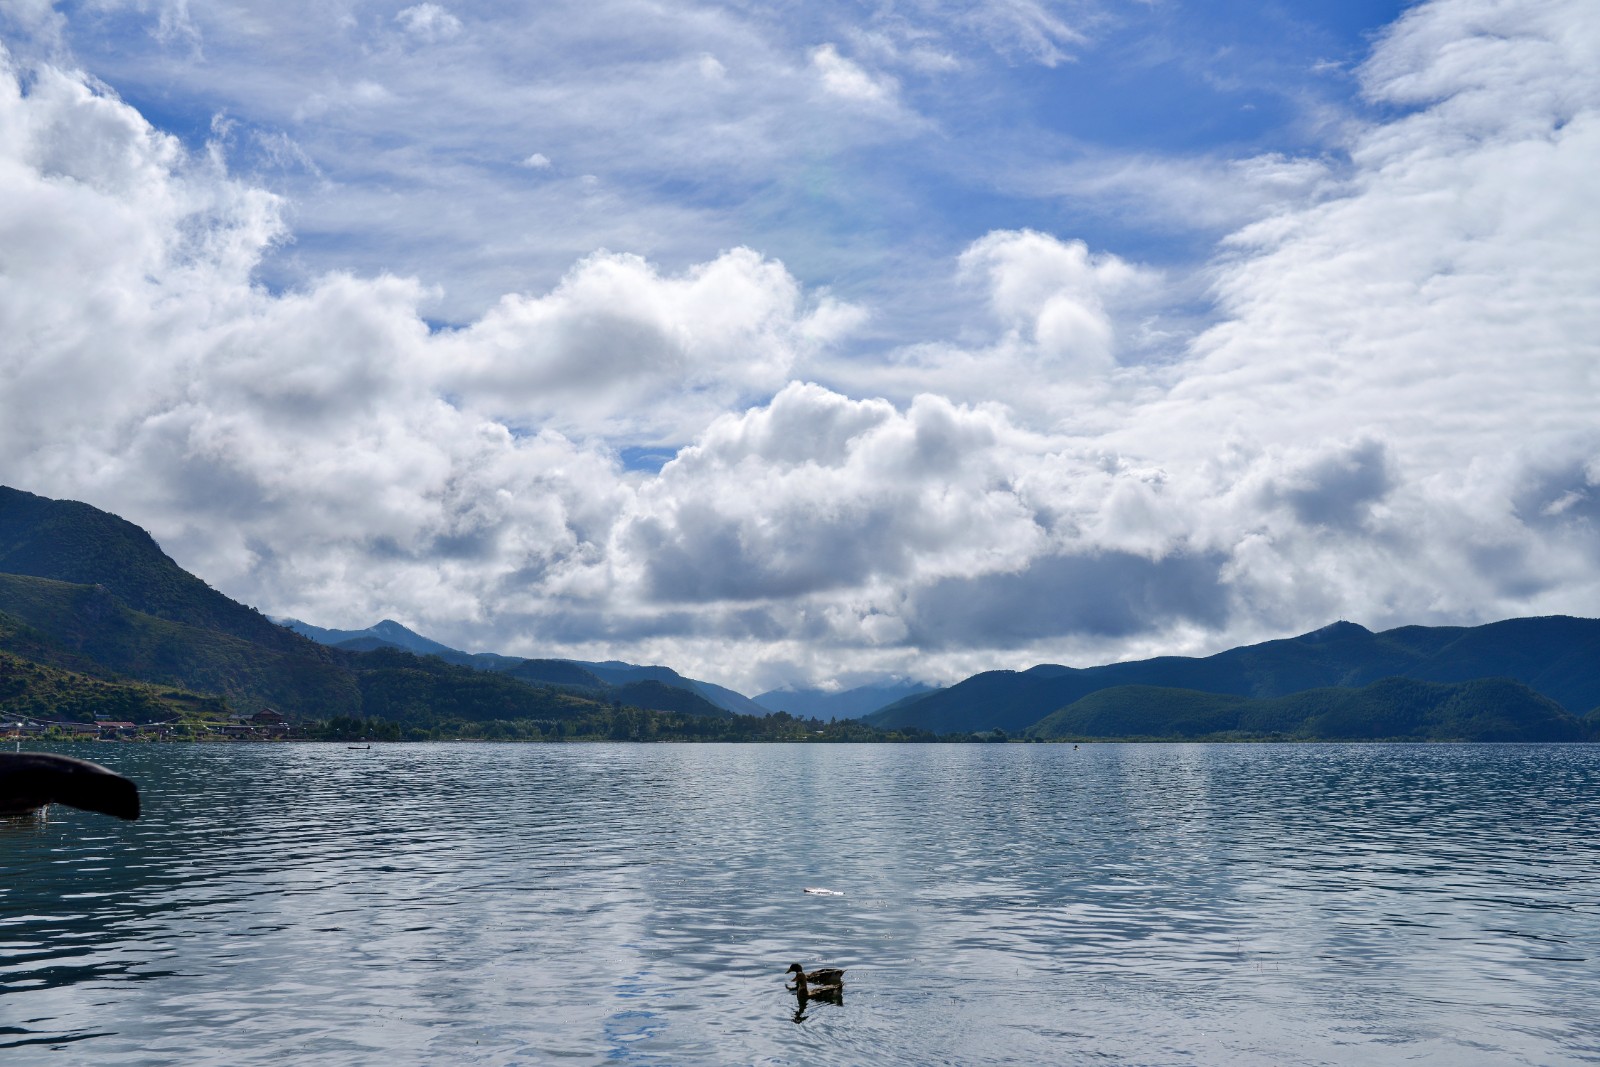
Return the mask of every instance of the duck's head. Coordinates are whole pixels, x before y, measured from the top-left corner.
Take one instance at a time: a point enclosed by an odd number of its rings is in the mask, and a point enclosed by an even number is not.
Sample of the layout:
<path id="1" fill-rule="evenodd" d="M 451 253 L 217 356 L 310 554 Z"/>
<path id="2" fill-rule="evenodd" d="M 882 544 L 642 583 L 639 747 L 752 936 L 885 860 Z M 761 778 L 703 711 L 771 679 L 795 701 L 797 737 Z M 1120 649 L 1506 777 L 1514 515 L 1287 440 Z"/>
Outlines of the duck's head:
<path id="1" fill-rule="evenodd" d="M 786 973 L 793 973 L 804 974 L 804 970 L 800 964 L 794 963 L 788 968 Z"/>

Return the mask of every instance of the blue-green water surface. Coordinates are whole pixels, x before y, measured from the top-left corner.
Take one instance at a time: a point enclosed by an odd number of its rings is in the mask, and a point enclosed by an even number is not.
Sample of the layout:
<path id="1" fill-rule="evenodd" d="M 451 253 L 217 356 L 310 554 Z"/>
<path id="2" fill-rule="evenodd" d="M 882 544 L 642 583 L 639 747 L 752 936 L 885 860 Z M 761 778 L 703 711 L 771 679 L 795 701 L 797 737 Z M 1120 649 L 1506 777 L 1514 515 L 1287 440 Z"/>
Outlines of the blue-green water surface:
<path id="1" fill-rule="evenodd" d="M 373 745 L 104 745 L 75 749 L 138 780 L 147 815 L 131 825 L 58 807 L 39 818 L 0 822 L 0 1062 L 120 1064 L 1440 1064 L 1600 1064 L 1600 746 L 1200 745 Z M 790 962 L 848 968 L 843 1002 L 798 1004 L 782 979 Z"/>

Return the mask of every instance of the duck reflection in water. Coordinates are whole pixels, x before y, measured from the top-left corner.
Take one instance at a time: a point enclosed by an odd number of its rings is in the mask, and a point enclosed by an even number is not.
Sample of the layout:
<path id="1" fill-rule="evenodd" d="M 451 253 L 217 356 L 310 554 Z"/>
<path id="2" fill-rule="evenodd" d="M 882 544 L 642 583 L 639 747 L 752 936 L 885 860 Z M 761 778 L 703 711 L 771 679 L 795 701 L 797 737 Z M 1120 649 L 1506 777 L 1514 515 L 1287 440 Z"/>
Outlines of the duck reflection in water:
<path id="1" fill-rule="evenodd" d="M 792 1017 L 794 1023 L 803 1023 L 809 1018 L 808 1009 L 811 1005 L 819 1001 L 824 1003 L 841 1006 L 843 1002 L 843 989 L 836 989 L 819 990 L 809 993 L 797 993 L 797 1005 Z"/>
<path id="2" fill-rule="evenodd" d="M 817 1001 L 842 1006 L 843 1000 L 843 969 L 825 968 L 807 972 L 797 963 L 792 965 L 786 973 L 794 975 L 794 984 L 791 988 L 797 996 L 797 1007 L 792 1020 L 797 1023 L 804 1022 L 807 1017 L 806 1013 L 809 1003 Z"/>

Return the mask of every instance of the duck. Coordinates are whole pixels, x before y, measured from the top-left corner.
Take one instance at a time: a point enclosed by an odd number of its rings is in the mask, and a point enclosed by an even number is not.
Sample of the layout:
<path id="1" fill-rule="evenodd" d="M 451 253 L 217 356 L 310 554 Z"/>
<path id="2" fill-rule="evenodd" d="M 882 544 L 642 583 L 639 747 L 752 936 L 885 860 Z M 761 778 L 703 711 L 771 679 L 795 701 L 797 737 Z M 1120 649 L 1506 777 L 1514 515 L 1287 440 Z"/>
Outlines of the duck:
<path id="1" fill-rule="evenodd" d="M 844 974 L 844 970 L 836 968 L 822 968 L 807 972 L 797 963 L 793 963 L 786 973 L 794 975 L 794 991 L 801 997 L 842 990 Z"/>

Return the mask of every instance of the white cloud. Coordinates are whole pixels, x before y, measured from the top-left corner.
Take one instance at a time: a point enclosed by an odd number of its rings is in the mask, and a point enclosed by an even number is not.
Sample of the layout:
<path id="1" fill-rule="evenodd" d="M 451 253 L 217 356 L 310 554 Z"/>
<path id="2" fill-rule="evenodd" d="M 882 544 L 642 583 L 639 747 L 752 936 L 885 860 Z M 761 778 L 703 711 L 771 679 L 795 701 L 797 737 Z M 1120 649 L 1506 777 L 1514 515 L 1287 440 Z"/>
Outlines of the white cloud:
<path id="1" fill-rule="evenodd" d="M 956 275 L 962 294 L 975 296 L 981 312 L 968 319 L 962 337 L 901 348 L 889 362 L 818 362 L 818 376 L 844 390 L 883 394 L 905 404 L 926 391 L 967 403 L 1002 402 L 1021 425 L 1080 433 L 1115 423 L 1133 392 L 1149 384 L 1136 370 L 1153 342 L 1149 316 L 1158 300 L 1172 296 L 1161 273 L 1110 254 L 1091 252 L 1085 244 L 1033 231 L 995 231 L 972 243 L 958 258 Z"/>
<path id="2" fill-rule="evenodd" d="M 545 154 L 536 152 L 528 156 L 520 164 L 524 167 L 535 170 L 549 170 L 552 166 L 552 162 Z"/>
<path id="3" fill-rule="evenodd" d="M 431 43 L 452 39 L 462 33 L 462 23 L 458 18 L 442 6 L 432 3 L 424 3 L 403 9 L 394 18 L 407 33 L 420 40 Z"/>
<path id="4" fill-rule="evenodd" d="M 961 49 L 973 40 L 980 40 L 1010 62 L 1024 60 L 1051 68 L 1072 60 L 1073 52 L 1088 44 L 1088 35 L 1057 11 L 1070 7 L 1074 18 L 1094 19 L 1103 5 L 1092 3 L 1065 4 L 1055 0 L 991 0 L 982 4 L 936 0 L 913 0 L 883 8 L 851 36 L 885 57 L 925 72 L 946 72 L 960 68 L 962 61 L 951 51 Z"/>
<path id="5" fill-rule="evenodd" d="M 15 0 L 7 5 L 6 16 L 31 36 L 42 41 L 48 48 L 57 49 L 63 46 L 66 17 L 56 9 L 53 0 Z"/>
<path id="6" fill-rule="evenodd" d="M 1038 368 L 1071 374 L 1107 371 L 1115 362 L 1115 326 L 1107 305 L 1121 296 L 1154 285 L 1153 275 L 1110 254 L 1092 255 L 1083 241 L 1061 241 L 1046 234 L 1026 232 L 993 232 L 968 248 L 960 258 L 963 270 L 986 275 L 992 308 L 1011 336 L 1036 349 L 1044 366 Z"/>
<path id="7" fill-rule="evenodd" d="M 1142 154 L 1106 156 L 1091 154 L 1066 161 L 1039 161 L 1026 155 L 999 168 L 995 180 L 1018 194 L 1087 207 L 1102 217 L 1134 219 L 1153 229 L 1221 234 L 1272 213 L 1305 204 L 1309 199 L 1336 192 L 1340 169 L 1327 159 L 1270 154 L 1239 159 Z"/>
<path id="8" fill-rule="evenodd" d="M 1044 66 L 1053 67 L 1070 59 L 1070 49 L 1086 42 L 1082 33 L 1052 11 L 1051 3 L 1034 0 L 993 0 L 988 3 L 965 8 L 961 21 L 976 29 L 1004 51 L 1023 54 Z"/>
<path id="9" fill-rule="evenodd" d="M 782 266 L 747 249 L 736 249 L 675 277 L 665 277 L 639 256 L 597 253 L 575 266 L 553 291 L 541 296 L 507 296 L 473 325 L 440 341 L 449 365 L 442 372 L 445 388 L 513 423 L 557 426 L 576 433 L 608 432 L 683 439 L 721 412 L 766 395 L 783 385 L 798 360 L 834 338 L 857 317 L 825 298 L 808 310 L 800 288 Z"/>
<path id="10" fill-rule="evenodd" d="M 306 96 L 295 109 L 292 116 L 294 123 L 304 123 L 321 118 L 333 112 L 368 109 L 394 102 L 396 98 L 394 93 L 378 82 L 368 79 L 359 79 L 351 83 L 335 82 L 325 90 L 314 92 Z"/>
<path id="11" fill-rule="evenodd" d="M 828 43 L 814 48 L 810 54 L 811 62 L 819 77 L 823 87 L 829 94 L 849 101 L 871 105 L 890 104 L 894 103 L 898 87 L 893 79 L 884 75 L 873 76 L 858 64 L 840 55 L 835 45 Z"/>
<path id="12" fill-rule="evenodd" d="M 0 74 L 0 421 L 0 481 L 124 512 L 215 585 L 273 612 L 341 626 L 395 615 L 444 640 L 513 652 L 649 658 L 752 689 L 815 671 L 949 676 L 995 666 L 1205 649 L 1352 616 L 1373 626 L 1591 609 L 1600 587 L 1600 443 L 1591 408 L 1600 386 L 1600 222 L 1590 189 L 1600 160 L 1600 45 L 1583 6 L 1550 0 L 1510 14 L 1491 4 L 1454 0 L 1415 7 L 1380 43 L 1362 73 L 1368 92 L 1402 113 L 1352 129 L 1346 165 L 1260 157 L 1240 167 L 1279 193 L 1221 248 L 1209 271 L 1212 325 L 1188 343 L 1152 350 L 1142 326 L 1184 282 L 1064 235 L 997 229 L 939 267 L 978 305 L 960 329 L 882 354 L 847 349 L 878 318 L 807 283 L 774 256 L 733 241 L 691 260 L 586 249 L 558 280 L 493 300 L 454 329 L 429 330 L 427 280 L 325 271 L 282 293 L 254 283 L 265 253 L 288 237 L 285 202 L 160 132 L 84 76 L 53 65 Z M 615 446 L 683 446 L 657 476 L 623 471 Z M 537 134 L 575 175 L 593 161 Z M 586 195 L 616 205 L 614 170 Z M 791 89 L 825 70 L 783 68 Z M 700 83 L 698 50 L 674 74 Z"/>
<path id="13" fill-rule="evenodd" d="M 697 65 L 699 72 L 703 78 L 709 81 L 718 82 L 724 80 L 728 73 L 726 66 L 713 55 L 707 53 L 701 55 Z"/>

